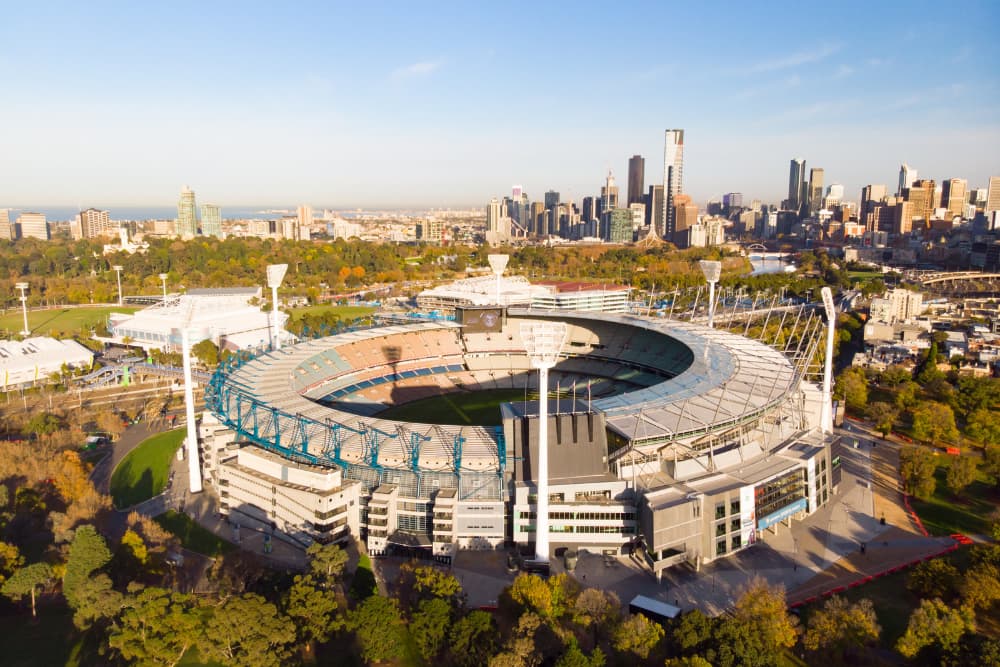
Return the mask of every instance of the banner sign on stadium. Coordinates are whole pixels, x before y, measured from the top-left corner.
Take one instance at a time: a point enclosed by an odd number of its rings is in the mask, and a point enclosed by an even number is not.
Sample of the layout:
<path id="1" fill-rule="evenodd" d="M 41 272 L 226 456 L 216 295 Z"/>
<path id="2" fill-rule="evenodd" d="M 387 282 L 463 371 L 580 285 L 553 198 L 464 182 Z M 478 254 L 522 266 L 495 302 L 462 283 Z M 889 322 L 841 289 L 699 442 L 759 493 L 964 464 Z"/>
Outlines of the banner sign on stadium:
<path id="1" fill-rule="evenodd" d="M 817 499 L 817 486 L 816 463 L 816 458 L 815 456 L 807 460 L 807 490 L 809 506 L 814 512 L 818 506 Z"/>
<path id="2" fill-rule="evenodd" d="M 807 509 L 807 498 L 800 498 L 800 499 L 769 515 L 758 520 L 758 530 L 763 530 L 781 521 Z"/>
<path id="3" fill-rule="evenodd" d="M 748 546 L 756 541 L 755 520 L 755 497 L 754 488 L 751 484 L 750 486 L 741 487 L 740 492 L 741 544 Z"/>

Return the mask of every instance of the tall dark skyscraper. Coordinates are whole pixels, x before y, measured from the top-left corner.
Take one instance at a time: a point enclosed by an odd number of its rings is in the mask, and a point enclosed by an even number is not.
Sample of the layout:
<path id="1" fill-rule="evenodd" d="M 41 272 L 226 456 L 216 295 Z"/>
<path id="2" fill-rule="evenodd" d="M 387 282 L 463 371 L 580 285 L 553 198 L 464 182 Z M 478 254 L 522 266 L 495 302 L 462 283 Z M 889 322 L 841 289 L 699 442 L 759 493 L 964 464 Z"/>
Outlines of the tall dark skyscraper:
<path id="1" fill-rule="evenodd" d="M 670 240 L 674 237 L 676 214 L 674 204 L 674 197 L 683 192 L 683 164 L 684 130 L 680 129 L 667 129 L 665 133 L 664 162 L 664 217 L 665 225 L 664 236 Z"/>
<path id="2" fill-rule="evenodd" d="M 628 178 L 627 203 L 628 206 L 635 203 L 644 203 L 643 196 L 645 187 L 644 182 L 644 171 L 645 161 L 643 157 L 639 155 L 634 155 L 629 160 Z"/>
<path id="3" fill-rule="evenodd" d="M 653 232 L 656 236 L 661 238 L 665 235 L 664 220 L 664 192 L 663 185 L 649 185 L 649 191 L 647 195 L 646 224 L 652 226 Z"/>
<path id="4" fill-rule="evenodd" d="M 802 194 L 805 182 L 805 175 L 806 161 L 803 159 L 791 159 L 790 164 L 789 181 L 787 207 L 788 210 L 798 211 L 802 203 Z"/>
<path id="5" fill-rule="evenodd" d="M 560 196 L 559 192 L 549 190 L 544 195 L 544 205 L 546 210 L 553 210 L 560 202 Z"/>

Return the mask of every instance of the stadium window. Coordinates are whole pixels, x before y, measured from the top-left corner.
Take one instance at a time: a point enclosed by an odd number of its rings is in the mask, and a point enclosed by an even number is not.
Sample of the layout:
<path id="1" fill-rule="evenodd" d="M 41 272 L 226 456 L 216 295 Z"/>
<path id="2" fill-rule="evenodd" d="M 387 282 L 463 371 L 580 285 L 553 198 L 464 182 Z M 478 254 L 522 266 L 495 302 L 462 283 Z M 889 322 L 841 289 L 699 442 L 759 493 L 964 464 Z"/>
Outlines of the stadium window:
<path id="1" fill-rule="evenodd" d="M 730 526 L 730 531 L 739 531 L 741 522 L 739 518 L 731 519 Z"/>
<path id="2" fill-rule="evenodd" d="M 726 514 L 725 509 L 725 503 L 717 503 L 715 507 L 715 519 L 721 519 L 725 518 Z"/>
<path id="3" fill-rule="evenodd" d="M 742 545 L 741 540 L 741 535 L 736 535 L 732 537 L 731 543 L 731 547 L 733 551 L 740 549 Z"/>
<path id="4" fill-rule="evenodd" d="M 717 555 L 722 555 L 727 552 L 726 545 L 726 540 L 719 540 L 716 545 L 717 549 L 716 550 Z"/>
<path id="5" fill-rule="evenodd" d="M 724 536 L 726 533 L 726 527 L 724 523 L 716 524 L 716 536 Z"/>
<path id="6" fill-rule="evenodd" d="M 740 514 L 741 510 L 740 502 L 739 500 L 735 500 L 730 503 L 730 515 L 736 515 Z"/>

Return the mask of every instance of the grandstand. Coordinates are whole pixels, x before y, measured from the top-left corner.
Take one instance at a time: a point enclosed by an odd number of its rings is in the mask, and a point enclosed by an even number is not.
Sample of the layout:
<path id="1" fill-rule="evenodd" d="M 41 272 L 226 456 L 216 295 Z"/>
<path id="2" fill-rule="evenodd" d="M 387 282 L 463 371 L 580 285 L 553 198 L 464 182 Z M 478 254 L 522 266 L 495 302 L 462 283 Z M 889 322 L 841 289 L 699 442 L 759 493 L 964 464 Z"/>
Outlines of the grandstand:
<path id="1" fill-rule="evenodd" d="M 533 402 L 504 404 L 495 426 L 455 426 L 399 421 L 379 417 L 387 406 L 449 393 L 538 387 L 520 336 L 521 323 L 554 318 L 567 323 L 568 335 L 550 381 L 579 392 L 577 400 L 556 399 L 549 408 L 551 542 L 605 550 L 642 549 L 654 573 L 684 561 L 697 565 L 751 545 L 763 528 L 774 529 L 776 512 L 785 520 L 813 512 L 828 499 L 834 471 L 829 445 L 813 434 L 819 415 L 819 390 L 804 379 L 814 350 L 818 323 L 811 315 L 777 349 L 760 341 L 691 323 L 616 314 L 509 308 L 483 326 L 424 320 L 345 333 L 286 347 L 218 370 L 205 395 L 214 418 L 201 430 L 205 477 L 221 491 L 223 512 L 262 521 L 303 541 L 341 539 L 358 529 L 373 554 L 393 548 L 417 549 L 448 561 L 458 548 L 493 548 L 508 542 L 527 543 L 533 538 L 537 405 Z M 341 476 L 328 492 L 347 499 L 348 518 L 331 523 L 320 496 L 314 518 L 283 511 L 281 493 L 291 472 L 318 469 L 337 470 Z M 245 468 L 267 457 L 236 454 L 244 449 L 265 451 L 285 461 L 284 468 L 248 475 Z M 755 489 L 778 488 L 759 505 L 770 512 L 764 523 L 756 521 Z M 773 486 L 784 475 L 793 481 Z"/>

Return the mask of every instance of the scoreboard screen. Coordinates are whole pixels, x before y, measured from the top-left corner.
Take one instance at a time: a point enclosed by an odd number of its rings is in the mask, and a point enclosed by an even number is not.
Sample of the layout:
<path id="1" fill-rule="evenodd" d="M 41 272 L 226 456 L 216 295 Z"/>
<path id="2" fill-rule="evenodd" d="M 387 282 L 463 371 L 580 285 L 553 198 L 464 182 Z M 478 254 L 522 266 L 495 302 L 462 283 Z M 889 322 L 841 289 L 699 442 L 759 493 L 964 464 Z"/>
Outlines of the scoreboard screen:
<path id="1" fill-rule="evenodd" d="M 503 320 L 503 312 L 501 307 L 487 307 L 485 308 L 459 308 L 456 312 L 456 321 L 469 333 L 492 332 L 501 332 Z"/>

